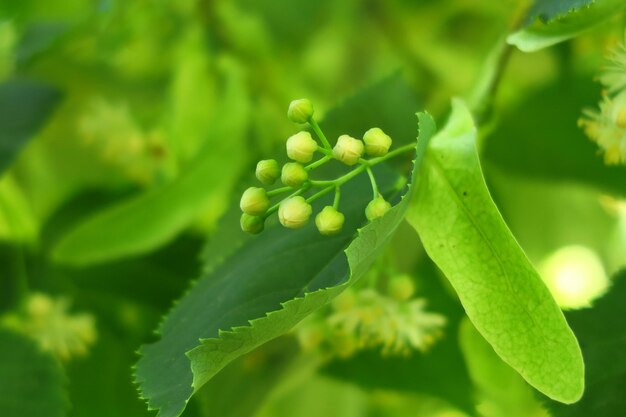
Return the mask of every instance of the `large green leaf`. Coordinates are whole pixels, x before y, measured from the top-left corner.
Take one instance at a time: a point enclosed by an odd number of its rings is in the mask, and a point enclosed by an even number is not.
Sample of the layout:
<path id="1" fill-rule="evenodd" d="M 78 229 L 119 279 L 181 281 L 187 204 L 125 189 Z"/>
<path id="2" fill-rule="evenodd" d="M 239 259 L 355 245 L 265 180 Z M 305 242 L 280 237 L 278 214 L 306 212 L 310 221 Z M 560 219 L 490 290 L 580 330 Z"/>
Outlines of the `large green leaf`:
<path id="1" fill-rule="evenodd" d="M 41 127 L 59 100 L 60 94 L 56 89 L 39 83 L 25 80 L 13 80 L 0 85 L 0 174 L 8 167 L 29 138 Z"/>
<path id="2" fill-rule="evenodd" d="M 8 417 L 65 417 L 68 406 L 64 387 L 66 381 L 61 368 L 55 359 L 50 355 L 41 351 L 34 342 L 21 335 L 0 328 L 0 415 Z"/>
<path id="3" fill-rule="evenodd" d="M 453 110 L 446 128 L 434 138 L 421 170 L 412 207 L 407 214 L 407 219 L 417 230 L 429 255 L 444 273 L 456 290 L 469 318 L 502 359 L 520 373 L 529 383 L 552 398 L 565 403 L 575 402 L 581 397 L 584 387 L 584 367 L 579 347 L 561 312 L 543 282 L 508 229 L 490 196 L 482 174 L 475 143 L 476 131 L 469 111 L 461 101 L 453 101 Z"/>
<path id="4" fill-rule="evenodd" d="M 384 217 L 361 228 L 355 238 L 355 231 L 364 221 L 363 210 L 370 196 L 366 175 L 360 175 L 343 191 L 341 207 L 346 216 L 346 224 L 342 233 L 331 238 L 320 236 L 312 224 L 295 231 L 282 229 L 274 220 L 261 235 L 244 240 L 240 248 L 213 266 L 178 303 L 161 326 L 161 339 L 156 343 L 142 347 L 136 378 L 150 407 L 159 410 L 159 416 L 178 416 L 182 411 L 189 398 L 229 362 L 287 331 L 306 316 L 325 304 L 364 274 L 377 254 L 386 244 L 404 216 L 409 199 L 404 197 Z M 420 130 L 416 166 L 434 129 L 434 123 L 429 115 L 419 114 Z M 385 166 L 380 166 L 381 189 L 390 197 L 397 184 L 396 176 L 390 174 Z M 393 119 L 381 118 L 366 120 L 392 132 L 397 113 Z M 331 133 L 343 130 L 343 125 L 326 126 Z M 237 224 L 223 224 L 237 234 Z M 327 200 L 314 205 L 314 211 L 318 211 Z"/>
<path id="5" fill-rule="evenodd" d="M 595 0 L 535 0 L 528 14 L 528 21 L 529 23 L 538 18 L 544 22 L 548 22 L 556 18 L 564 16 L 584 6 L 587 6 L 595 2 Z"/>
<path id="6" fill-rule="evenodd" d="M 597 302 L 593 308 L 568 312 L 566 315 L 580 342 L 587 366 L 586 379 L 587 391 L 579 403 L 571 405 L 565 405 L 553 402 L 547 404 L 555 417 L 619 416 L 623 415 L 626 408 L 626 357 L 623 353 L 626 349 L 626 327 L 623 322 L 626 315 L 626 271 L 621 271 L 614 279 L 615 284 L 608 294 Z"/>
<path id="7" fill-rule="evenodd" d="M 233 64 L 229 68 L 224 96 L 218 112 L 214 116 L 212 130 L 208 133 L 206 142 L 196 159 L 189 164 L 177 179 L 161 187 L 101 210 L 78 225 L 61 238 L 53 251 L 53 258 L 59 262 L 83 265 L 108 261 L 118 258 L 141 254 L 165 244 L 189 224 L 201 210 L 208 208 L 218 214 L 222 211 L 226 195 L 230 192 L 245 161 L 244 140 L 250 108 L 243 85 L 241 68 Z"/>
<path id="8" fill-rule="evenodd" d="M 530 25 L 510 35 L 507 40 L 510 44 L 514 45 L 524 52 L 532 52 L 564 41 L 576 36 L 585 31 L 615 16 L 626 8 L 626 3 L 622 0 L 596 0 L 587 7 L 582 7 L 575 10 L 562 17 L 545 22 L 537 21 Z M 573 5 L 576 6 L 580 2 L 576 1 Z"/>

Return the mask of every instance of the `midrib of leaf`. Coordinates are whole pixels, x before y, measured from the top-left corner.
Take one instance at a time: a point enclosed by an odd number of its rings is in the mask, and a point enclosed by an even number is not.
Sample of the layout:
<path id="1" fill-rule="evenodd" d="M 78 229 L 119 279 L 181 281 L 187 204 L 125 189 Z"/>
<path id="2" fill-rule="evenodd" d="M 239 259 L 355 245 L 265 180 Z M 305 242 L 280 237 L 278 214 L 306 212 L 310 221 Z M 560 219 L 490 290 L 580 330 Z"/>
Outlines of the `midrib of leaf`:
<path id="1" fill-rule="evenodd" d="M 536 325 L 535 319 L 527 307 L 520 298 L 519 294 L 514 291 L 510 276 L 506 271 L 501 256 L 492 243 L 485 235 L 483 230 L 478 224 L 473 214 L 468 208 L 450 182 L 443 169 L 435 157 L 427 158 L 427 163 L 433 167 L 433 171 L 441 178 L 446 185 L 449 191 L 468 218 L 483 240 L 489 248 L 497 261 L 500 270 L 500 274 L 505 277 L 509 291 L 513 296 L 517 305 L 519 305 L 532 322 Z M 544 341 L 546 340 L 545 333 L 541 327 L 539 327 Z"/>

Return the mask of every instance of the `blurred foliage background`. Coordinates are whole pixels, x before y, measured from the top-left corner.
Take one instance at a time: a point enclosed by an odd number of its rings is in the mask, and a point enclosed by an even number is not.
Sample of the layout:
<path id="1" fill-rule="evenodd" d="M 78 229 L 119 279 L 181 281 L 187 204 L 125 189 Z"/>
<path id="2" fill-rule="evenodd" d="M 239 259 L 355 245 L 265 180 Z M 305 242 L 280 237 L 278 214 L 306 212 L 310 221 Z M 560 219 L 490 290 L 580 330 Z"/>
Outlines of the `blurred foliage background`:
<path id="1" fill-rule="evenodd" d="M 203 248 L 219 239 L 235 239 L 239 231 L 219 231 L 220 220 L 248 183 L 257 160 L 279 154 L 295 127 L 286 119 L 286 107 L 293 98 L 309 97 L 321 115 L 362 89 L 381 85 L 389 90 L 388 112 L 427 110 L 442 122 L 452 95 L 471 99 L 492 64 L 490 58 L 519 16 L 517 1 L 441 0 L 407 1 L 253 0 L 103 0 L 5 1 L 0 2 L 0 120 L 15 127 L 0 134 L 0 306 L 5 326 L 19 329 L 47 348 L 60 361 L 41 365 L 68 390 L 43 396 L 72 416 L 151 416 L 131 380 L 138 346 L 154 340 L 159 319 L 200 273 L 207 258 Z M 594 80 L 607 49 L 623 38 L 624 19 L 616 18 L 578 38 L 529 55 L 512 50 L 488 119 L 481 130 L 481 158 L 491 192 L 516 237 L 565 307 L 588 304 L 585 291 L 601 295 L 609 278 L 624 264 L 626 245 L 625 167 L 605 167 L 594 146 L 576 125 L 583 108 L 596 105 L 601 87 Z M 498 360 L 466 320 L 461 306 L 421 249 L 416 233 L 404 227 L 391 243 L 399 269 L 412 276 L 419 296 L 428 301 L 429 309 L 447 317 L 442 337 L 430 350 L 402 358 L 384 358 L 376 351 L 363 351 L 346 358 L 323 359 L 319 351 L 302 349 L 293 335 L 285 336 L 232 363 L 193 398 L 184 416 L 501 416 L 548 416 L 530 387 Z M 577 290 L 558 281 L 553 271 L 577 261 L 573 269 L 591 271 Z M 10 353 L 19 345 L 7 335 L 0 347 Z M 548 263 L 558 249 L 557 265 Z"/>

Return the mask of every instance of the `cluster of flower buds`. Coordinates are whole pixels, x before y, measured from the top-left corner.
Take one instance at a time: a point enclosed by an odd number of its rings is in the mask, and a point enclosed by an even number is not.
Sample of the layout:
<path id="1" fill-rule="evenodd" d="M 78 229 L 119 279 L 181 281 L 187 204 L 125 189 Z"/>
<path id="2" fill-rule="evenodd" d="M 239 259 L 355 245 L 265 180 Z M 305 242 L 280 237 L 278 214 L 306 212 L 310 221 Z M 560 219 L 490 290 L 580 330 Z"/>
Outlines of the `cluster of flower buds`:
<path id="1" fill-rule="evenodd" d="M 399 153 L 415 148 L 411 145 L 389 152 L 393 140 L 379 128 L 370 128 L 363 136 L 363 141 L 347 135 L 340 135 L 333 147 L 329 142 L 314 118 L 314 109 L 312 104 L 307 98 L 291 101 L 288 111 L 288 118 L 295 123 L 301 124 L 308 123 L 319 139 L 320 143 L 307 131 L 301 131 L 288 138 L 286 142 L 286 154 L 292 161 L 285 164 L 281 168 L 275 159 L 260 160 L 256 167 L 256 177 L 264 186 L 272 186 L 279 178 L 284 186 L 269 190 L 258 187 L 249 187 L 243 194 L 239 205 L 243 213 L 240 222 L 242 230 L 254 234 L 263 232 L 265 219 L 277 210 L 280 223 L 285 227 L 293 229 L 299 228 L 308 223 L 313 211 L 311 202 L 328 193 L 335 191 L 334 204 L 323 208 L 315 217 L 315 225 L 321 234 L 328 235 L 339 233 L 342 229 L 346 217 L 339 211 L 340 193 L 341 186 L 359 173 L 367 171 L 372 183 L 373 197 L 365 209 L 366 218 L 371 221 L 384 215 L 392 207 L 378 191 L 375 179 L 371 167 Z M 351 171 L 333 180 L 316 181 L 310 177 L 312 170 L 332 160 L 336 160 L 348 166 L 357 166 Z M 289 194 L 273 205 L 269 199 L 282 194 Z M 303 195 L 316 188 L 321 189 L 307 198 Z M 313 162 L 316 153 L 320 153 L 320 158 Z"/>

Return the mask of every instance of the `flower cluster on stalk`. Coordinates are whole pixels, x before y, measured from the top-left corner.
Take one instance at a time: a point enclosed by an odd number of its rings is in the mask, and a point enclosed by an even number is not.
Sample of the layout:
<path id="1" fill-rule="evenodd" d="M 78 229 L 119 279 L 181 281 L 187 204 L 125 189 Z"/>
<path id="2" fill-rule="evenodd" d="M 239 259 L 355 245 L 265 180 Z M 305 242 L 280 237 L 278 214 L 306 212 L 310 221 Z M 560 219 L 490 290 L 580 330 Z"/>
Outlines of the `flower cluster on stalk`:
<path id="1" fill-rule="evenodd" d="M 598 110 L 586 109 L 578 124 L 584 129 L 587 136 L 597 143 L 602 150 L 605 163 L 609 165 L 626 164 L 626 41 L 611 53 L 610 63 L 598 78 L 605 88 Z"/>
<path id="2" fill-rule="evenodd" d="M 268 190 L 263 187 L 251 187 L 245 190 L 240 201 L 240 207 L 243 213 L 240 222 L 242 230 L 254 234 L 262 232 L 266 218 L 277 211 L 280 222 L 284 227 L 294 229 L 302 227 L 309 221 L 313 213 L 311 203 L 323 195 L 334 192 L 335 197 L 332 205 L 325 206 L 315 217 L 315 224 L 321 235 L 330 235 L 338 233 L 342 230 L 345 219 L 344 215 L 339 209 L 342 185 L 364 171 L 368 173 L 372 186 L 373 197 L 365 209 L 366 218 L 370 221 L 384 215 L 391 207 L 378 190 L 372 167 L 400 153 L 415 148 L 411 144 L 389 152 L 392 142 L 392 138 L 379 128 L 372 128 L 364 133 L 362 140 L 345 134 L 340 136 L 333 147 L 315 120 L 313 105 L 308 99 L 299 99 L 291 102 L 287 114 L 292 122 L 300 124 L 308 123 L 318 139 L 317 141 L 308 131 L 301 131 L 288 138 L 286 142 L 287 155 L 291 161 L 280 167 L 275 159 L 260 160 L 256 167 L 256 176 L 263 186 L 272 186 L 279 178 L 284 186 Z M 350 172 L 333 180 L 314 180 L 311 176 L 312 171 L 332 160 L 336 160 L 346 165 L 355 167 Z M 270 199 L 284 194 L 288 195 L 272 205 Z M 308 197 L 304 197 L 310 190 L 320 189 Z M 316 153 L 321 157 L 314 161 Z"/>

